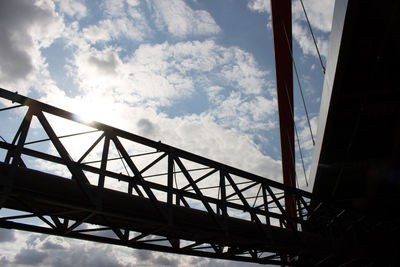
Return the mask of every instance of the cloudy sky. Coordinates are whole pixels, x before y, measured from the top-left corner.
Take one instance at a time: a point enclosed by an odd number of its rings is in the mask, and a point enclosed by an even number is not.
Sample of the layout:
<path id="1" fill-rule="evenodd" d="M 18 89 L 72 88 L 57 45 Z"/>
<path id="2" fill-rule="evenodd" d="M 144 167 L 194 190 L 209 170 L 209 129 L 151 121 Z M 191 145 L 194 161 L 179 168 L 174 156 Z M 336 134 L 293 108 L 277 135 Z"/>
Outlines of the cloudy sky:
<path id="1" fill-rule="evenodd" d="M 275 81 L 273 45 L 269 0 L 36 0 L 1 0 L 0 8 L 0 87 L 31 97 L 122 129 L 190 151 L 271 179 L 281 181 L 280 146 Z M 5 266 L 150 266 L 235 266 L 228 262 L 134 250 L 35 234 L 0 229 L 0 265 Z M 293 0 L 293 51 L 315 136 L 323 78 L 316 53 L 299 0 Z M 327 54 L 334 0 L 303 0 L 324 61 Z M 295 118 L 307 169 L 311 162 L 312 143 L 298 89 L 295 85 Z M 1 123 L 13 124 L 14 113 L 0 114 Z M 300 161 L 297 159 L 299 186 L 306 187 Z M 3 126 L 0 135 L 10 141 L 10 133 Z M 2 101 L 0 108 L 10 104 Z"/>

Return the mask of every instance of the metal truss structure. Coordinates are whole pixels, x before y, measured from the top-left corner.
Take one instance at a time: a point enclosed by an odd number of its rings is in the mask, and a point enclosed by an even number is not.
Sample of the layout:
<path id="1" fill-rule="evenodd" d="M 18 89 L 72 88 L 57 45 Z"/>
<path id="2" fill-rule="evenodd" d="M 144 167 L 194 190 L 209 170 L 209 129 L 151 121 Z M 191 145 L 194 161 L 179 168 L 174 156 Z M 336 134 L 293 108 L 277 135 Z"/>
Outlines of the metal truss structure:
<path id="1" fill-rule="evenodd" d="M 0 110 L 20 109 L 26 112 L 11 142 L 0 141 L 0 150 L 5 160 L 0 163 L 0 227 L 17 229 L 124 246 L 134 248 L 223 259 L 281 265 L 296 265 L 298 258 L 325 254 L 328 249 L 320 236 L 306 231 L 305 224 L 312 211 L 309 204 L 313 196 L 309 193 L 217 162 L 137 135 L 96 122 L 88 122 L 71 113 L 0 88 L 0 97 L 18 103 Z M 56 124 L 65 130 L 71 123 L 86 128 L 83 132 L 59 135 L 53 122 L 58 119 L 64 122 Z M 296 217 L 290 216 L 284 208 L 284 197 L 293 195 L 297 201 Z M 42 131 L 41 139 L 31 140 L 37 131 Z"/>

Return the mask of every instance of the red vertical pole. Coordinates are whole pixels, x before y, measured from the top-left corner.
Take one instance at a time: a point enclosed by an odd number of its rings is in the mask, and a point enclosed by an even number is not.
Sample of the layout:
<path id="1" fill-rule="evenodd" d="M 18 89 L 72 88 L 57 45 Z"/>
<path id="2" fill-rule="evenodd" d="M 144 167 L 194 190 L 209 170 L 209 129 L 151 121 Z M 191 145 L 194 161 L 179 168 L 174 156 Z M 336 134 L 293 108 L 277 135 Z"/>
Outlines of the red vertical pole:
<path id="1" fill-rule="evenodd" d="M 293 80 L 292 57 L 291 53 L 292 49 L 292 19 L 291 0 L 271 0 L 271 7 L 275 58 L 277 91 L 278 101 L 279 117 L 282 161 L 283 177 L 284 184 L 293 187 L 295 187 L 294 129 L 293 110 Z M 285 209 L 290 217 L 296 217 L 296 200 L 294 195 L 290 194 L 285 194 Z"/>

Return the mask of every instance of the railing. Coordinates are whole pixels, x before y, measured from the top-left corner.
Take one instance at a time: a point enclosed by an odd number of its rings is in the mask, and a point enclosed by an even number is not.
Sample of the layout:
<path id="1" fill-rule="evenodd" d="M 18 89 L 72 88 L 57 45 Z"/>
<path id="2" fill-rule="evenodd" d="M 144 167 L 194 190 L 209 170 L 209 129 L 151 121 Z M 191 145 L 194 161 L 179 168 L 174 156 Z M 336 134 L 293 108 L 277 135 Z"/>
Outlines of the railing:
<path id="1" fill-rule="evenodd" d="M 287 258 L 322 250 L 319 238 L 304 232 L 304 224 L 311 213 L 309 204 L 313 196 L 308 192 L 286 186 L 282 184 L 146 138 L 96 122 L 88 122 L 71 113 L 0 88 L 0 97 L 19 104 L 3 108 L 1 112 L 12 109 L 25 109 L 26 113 L 11 142 L 0 141 L 0 151 L 5 157 L 0 166 L 0 199 L 1 207 L 7 208 L 0 220 L 0 226 L 120 245 L 136 248 L 142 248 L 183 254 L 262 263 L 296 265 Z M 283 204 L 283 197 L 288 194 L 294 195 L 297 201 L 297 218 L 288 217 Z M 57 124 L 72 125 L 85 128 L 83 132 L 57 135 L 53 122 Z M 28 140 L 29 132 L 42 132 L 43 138 Z"/>

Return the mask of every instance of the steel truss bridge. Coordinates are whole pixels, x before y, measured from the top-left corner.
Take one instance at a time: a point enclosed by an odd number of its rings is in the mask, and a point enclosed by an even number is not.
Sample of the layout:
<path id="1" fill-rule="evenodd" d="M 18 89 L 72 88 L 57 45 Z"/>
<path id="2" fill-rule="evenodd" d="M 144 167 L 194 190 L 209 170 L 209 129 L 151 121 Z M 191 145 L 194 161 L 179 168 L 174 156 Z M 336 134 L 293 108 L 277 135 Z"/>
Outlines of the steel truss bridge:
<path id="1" fill-rule="evenodd" d="M 327 253 L 328 248 L 321 235 L 305 231 L 306 219 L 312 215 L 311 203 L 312 194 L 205 158 L 162 143 L 150 140 L 97 122 L 86 122 L 74 114 L 0 88 L 0 96 L 16 104 L 0 110 L 23 109 L 25 113 L 11 143 L 0 141 L 0 149 L 5 153 L 5 159 L 0 165 L 1 207 L 24 212 L 20 214 L 0 217 L 0 227 L 31 231 L 136 248 L 215 258 L 261 263 L 295 265 L 288 257 L 298 257 L 317 258 Z M 54 117 L 86 126 L 88 130 L 84 132 L 59 136 L 50 122 Z M 76 145 L 74 138 L 84 137 L 86 149 L 78 157 L 74 157 L 63 142 L 69 141 Z M 285 195 L 294 195 L 297 201 L 296 217 L 289 216 L 284 207 L 283 200 Z M 55 165 L 64 167 L 63 175 L 55 175 L 53 169 L 36 170 L 40 160 L 42 166 Z M 42 129 L 48 138 L 28 141 L 28 132 Z M 48 149 L 40 149 L 41 143 L 50 143 L 54 148 L 51 153 Z M 114 166 L 116 162 L 123 163 L 125 174 Z"/>
<path id="2" fill-rule="evenodd" d="M 0 156 L 5 158 L 0 164 L 0 227 L 24 230 L 135 248 L 206 257 L 285 266 L 397 266 L 398 262 L 400 227 L 400 139 L 400 115 L 398 75 L 400 71 L 400 2 L 396 0 L 384 1 L 336 0 L 329 51 L 319 117 L 318 131 L 311 168 L 312 193 L 295 188 L 293 127 L 291 29 L 291 0 L 271 0 L 274 37 L 278 98 L 282 151 L 283 184 L 214 161 L 185 151 L 96 122 L 88 122 L 71 113 L 0 88 L 0 97 L 14 103 L 1 109 L 1 113 L 13 110 L 12 117 L 22 113 L 20 126 L 6 139 L 0 140 Z M 12 127 L 2 122 L 1 127 L 10 131 Z M 62 120 L 61 128 L 57 120 Z"/>

